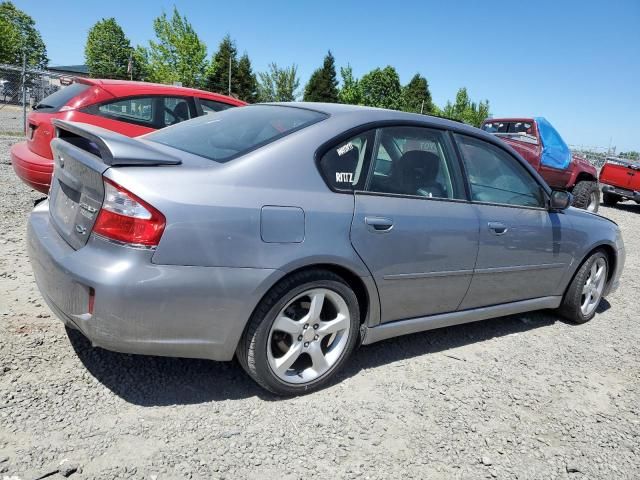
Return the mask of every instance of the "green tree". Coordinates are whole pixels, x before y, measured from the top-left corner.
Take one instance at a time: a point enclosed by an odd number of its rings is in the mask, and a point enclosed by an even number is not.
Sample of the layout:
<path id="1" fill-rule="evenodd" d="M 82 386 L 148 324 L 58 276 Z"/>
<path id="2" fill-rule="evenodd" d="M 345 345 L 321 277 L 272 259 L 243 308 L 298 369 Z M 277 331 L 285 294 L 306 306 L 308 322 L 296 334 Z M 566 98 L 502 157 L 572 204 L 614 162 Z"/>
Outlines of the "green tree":
<path id="1" fill-rule="evenodd" d="M 149 65 L 149 52 L 146 48 L 141 46 L 137 46 L 132 52 L 132 76 L 133 80 L 142 81 L 148 81 L 151 77 Z"/>
<path id="2" fill-rule="evenodd" d="M 173 16 L 169 19 L 165 12 L 152 23 L 157 40 L 149 42 L 148 54 L 147 80 L 155 82 L 166 83 L 181 82 L 183 86 L 192 87 L 203 87 L 207 63 L 206 59 L 207 53 L 206 46 L 200 39 L 186 17 L 182 16 L 174 5 Z"/>
<path id="3" fill-rule="evenodd" d="M 304 101 L 315 102 L 321 102 L 338 103 L 338 81 L 336 77 L 335 60 L 331 52 L 329 50 L 324 59 L 322 67 L 314 71 L 309 80 L 305 88 L 304 97 Z"/>
<path id="4" fill-rule="evenodd" d="M 434 112 L 434 107 L 428 84 L 427 79 L 419 74 L 415 74 L 408 84 L 402 88 L 401 110 L 409 112 L 429 114 Z"/>
<path id="5" fill-rule="evenodd" d="M 235 75 L 237 71 L 238 67 L 237 51 L 235 43 L 228 34 L 222 40 L 217 51 L 212 57 L 207 74 L 206 86 L 208 90 L 219 93 L 228 94 L 235 91 L 236 81 Z M 231 92 L 229 92 L 229 72 L 231 69 Z"/>
<path id="6" fill-rule="evenodd" d="M 20 48 L 20 36 L 18 31 L 14 24 L 4 17 L 0 17 L 0 63 L 14 63 L 16 53 Z"/>
<path id="7" fill-rule="evenodd" d="M 341 67 L 340 71 L 342 80 L 342 84 L 338 94 L 338 102 L 345 104 L 357 105 L 362 104 L 362 91 L 358 79 L 354 78 L 352 69 L 350 65 L 346 67 Z"/>
<path id="8" fill-rule="evenodd" d="M 23 53 L 26 54 L 26 61 L 28 66 L 36 68 L 45 68 L 48 63 L 46 48 L 39 32 L 35 26 L 35 21 L 28 15 L 14 6 L 12 2 L 3 0 L 0 4 L 0 46 L 0 60 L 4 63 L 17 64 L 21 65 L 23 61 Z"/>
<path id="9" fill-rule="evenodd" d="M 125 35 L 123 30 L 113 17 L 106 19 L 102 19 L 95 24 L 89 31 L 85 48 L 85 59 L 90 75 L 99 78 L 104 78 L 125 79 L 130 77 L 127 72 L 129 60 L 132 54 L 132 48 L 129 40 Z"/>
<path id="10" fill-rule="evenodd" d="M 401 105 L 401 95 L 402 91 L 399 77 L 395 69 L 390 66 L 388 66 L 383 69 L 377 68 L 364 75 L 359 82 L 362 93 L 362 104 L 369 106 L 392 109 L 399 109 Z"/>
<path id="11" fill-rule="evenodd" d="M 297 67 L 295 64 L 290 67 L 281 68 L 275 63 L 270 63 L 268 72 L 259 72 L 258 94 L 259 100 L 263 102 L 287 102 L 294 101 L 299 97 L 298 89 L 300 82 L 297 73 Z"/>
<path id="12" fill-rule="evenodd" d="M 477 103 L 471 101 L 468 95 L 467 89 L 464 87 L 458 90 L 454 104 L 449 101 L 445 106 L 442 112 L 444 116 L 454 119 L 459 120 L 474 126 L 480 127 L 483 121 L 490 116 L 490 109 L 488 100 L 481 101 Z"/>
<path id="13" fill-rule="evenodd" d="M 235 92 L 240 99 L 249 103 L 254 103 L 258 101 L 258 84 L 256 76 L 253 71 L 250 60 L 247 54 L 244 53 L 238 62 L 237 72 L 235 76 L 236 80 Z"/>

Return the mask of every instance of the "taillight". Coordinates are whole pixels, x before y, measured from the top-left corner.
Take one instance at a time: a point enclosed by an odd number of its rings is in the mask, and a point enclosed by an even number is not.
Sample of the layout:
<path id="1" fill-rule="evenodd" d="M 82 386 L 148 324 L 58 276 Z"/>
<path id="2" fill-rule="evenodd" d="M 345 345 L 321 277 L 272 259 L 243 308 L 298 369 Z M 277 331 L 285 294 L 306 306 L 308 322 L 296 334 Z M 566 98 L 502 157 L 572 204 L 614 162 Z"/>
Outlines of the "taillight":
<path id="1" fill-rule="evenodd" d="M 104 179 L 104 201 L 93 228 L 93 233 L 100 235 L 107 238 L 131 245 L 150 247 L 157 246 L 165 226 L 165 217 L 158 210 L 122 187 L 108 179 Z"/>

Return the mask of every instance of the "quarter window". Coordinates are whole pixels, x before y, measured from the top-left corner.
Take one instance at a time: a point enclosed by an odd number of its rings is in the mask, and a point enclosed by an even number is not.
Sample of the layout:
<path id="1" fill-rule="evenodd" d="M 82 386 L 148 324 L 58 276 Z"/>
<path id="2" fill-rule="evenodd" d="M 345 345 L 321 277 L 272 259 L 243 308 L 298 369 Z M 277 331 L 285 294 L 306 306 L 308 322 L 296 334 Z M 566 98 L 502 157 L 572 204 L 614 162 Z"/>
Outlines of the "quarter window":
<path id="1" fill-rule="evenodd" d="M 471 188 L 472 200 L 493 203 L 531 207 L 544 207 L 545 203 L 544 191 L 541 186 L 518 160 L 505 151 L 489 143 L 470 137 L 456 134 L 455 137 L 461 151 L 469 182 Z"/>
<path id="2" fill-rule="evenodd" d="M 367 171 L 368 166 L 366 161 L 369 156 L 373 142 L 374 136 L 374 131 L 369 131 L 357 135 L 335 146 L 325 153 L 320 160 L 320 168 L 326 181 L 331 188 L 338 190 L 352 191 L 353 190 L 362 190 L 366 181 Z"/>
<path id="3" fill-rule="evenodd" d="M 441 131 L 418 127 L 400 126 L 380 129 L 379 141 L 374 154 L 374 167 L 367 190 L 374 192 L 398 194 L 430 198 L 459 199 L 464 198 L 460 173 L 447 145 L 445 134 Z"/>

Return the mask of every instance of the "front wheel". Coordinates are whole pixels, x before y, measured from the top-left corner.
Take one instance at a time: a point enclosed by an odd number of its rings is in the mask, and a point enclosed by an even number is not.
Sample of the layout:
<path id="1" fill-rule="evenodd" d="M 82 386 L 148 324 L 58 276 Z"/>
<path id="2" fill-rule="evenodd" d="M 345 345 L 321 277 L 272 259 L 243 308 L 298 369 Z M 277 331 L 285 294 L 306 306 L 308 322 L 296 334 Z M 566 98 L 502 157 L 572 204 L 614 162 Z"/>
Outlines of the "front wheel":
<path id="1" fill-rule="evenodd" d="M 598 212 L 600 201 L 600 196 L 597 182 L 593 181 L 579 181 L 572 190 L 573 198 L 573 206 L 593 212 Z"/>
<path id="2" fill-rule="evenodd" d="M 342 278 L 328 271 L 320 270 L 311 270 L 294 274 L 277 284 L 263 299 L 252 316 L 238 347 L 236 355 L 241 365 L 256 382 L 267 390 L 280 395 L 294 395 L 311 392 L 325 385 L 344 363 L 353 350 L 359 337 L 360 317 L 358 301 L 354 292 Z"/>
<path id="3" fill-rule="evenodd" d="M 620 201 L 620 197 L 614 194 L 606 193 L 603 192 L 603 204 L 607 206 L 613 206 Z"/>
<path id="4" fill-rule="evenodd" d="M 606 254 L 601 251 L 596 251 L 584 262 L 575 275 L 563 299 L 560 309 L 560 314 L 570 321 L 578 324 L 585 323 L 592 319 L 595 315 L 598 306 L 602 298 L 608 275 L 608 260 Z"/>

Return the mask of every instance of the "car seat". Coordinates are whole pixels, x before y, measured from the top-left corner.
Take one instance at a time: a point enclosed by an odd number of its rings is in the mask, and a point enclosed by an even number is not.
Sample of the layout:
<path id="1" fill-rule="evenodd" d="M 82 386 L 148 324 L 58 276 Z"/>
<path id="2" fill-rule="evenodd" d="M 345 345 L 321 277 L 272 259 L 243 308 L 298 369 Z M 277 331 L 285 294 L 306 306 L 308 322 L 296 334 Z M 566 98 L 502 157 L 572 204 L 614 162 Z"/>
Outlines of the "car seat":
<path id="1" fill-rule="evenodd" d="M 399 159 L 394 162 L 392 184 L 396 193 L 421 196 L 443 198 L 447 198 L 446 189 L 436 179 L 440 166 L 440 158 L 435 153 L 419 150 L 413 150 L 403 154 Z"/>

